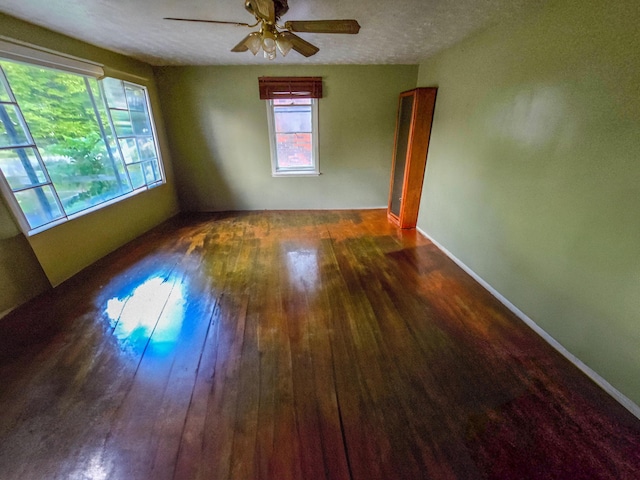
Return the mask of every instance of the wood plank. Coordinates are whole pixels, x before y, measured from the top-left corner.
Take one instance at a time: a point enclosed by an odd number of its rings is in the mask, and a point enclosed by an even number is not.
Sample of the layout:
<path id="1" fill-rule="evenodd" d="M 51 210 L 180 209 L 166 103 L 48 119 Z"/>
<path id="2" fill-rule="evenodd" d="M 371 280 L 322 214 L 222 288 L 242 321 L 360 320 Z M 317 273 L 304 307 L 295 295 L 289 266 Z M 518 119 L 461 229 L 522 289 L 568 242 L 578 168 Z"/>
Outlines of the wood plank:
<path id="1" fill-rule="evenodd" d="M 243 344 L 248 297 L 244 296 L 238 304 L 223 297 L 221 303 L 220 334 L 218 338 L 221 343 L 218 348 L 216 364 L 216 372 L 214 376 L 205 418 L 202 450 L 197 479 L 217 478 L 225 479 L 230 477 L 232 445 L 234 440 L 236 404 L 239 390 L 238 379 L 241 353 Z"/>
<path id="2" fill-rule="evenodd" d="M 159 411 L 152 437 L 157 444 L 154 458 L 149 477 L 158 480 L 173 478 L 178 453 L 185 427 L 186 417 L 191 402 L 199 368 L 202 363 L 206 342 L 210 335 L 210 330 L 217 328 L 213 324 L 216 299 L 207 293 L 213 288 L 209 277 L 201 278 L 195 270 L 203 266 L 198 262 L 191 262 L 195 267 L 189 273 L 188 286 L 185 287 L 183 321 L 180 333 L 175 349 L 175 357 Z"/>
<path id="3" fill-rule="evenodd" d="M 374 433 L 382 431 L 379 411 L 368 412 L 366 408 L 374 402 L 367 387 L 363 372 L 358 368 L 357 345 L 363 342 L 357 337 L 358 331 L 353 332 L 349 326 L 349 311 L 342 308 L 349 308 L 348 296 L 349 290 L 339 270 L 332 242 L 325 242 L 326 250 L 322 256 L 321 273 L 323 283 L 330 287 L 323 291 L 326 310 L 330 316 L 330 328 L 334 333 L 332 340 L 332 354 L 334 361 L 335 388 L 345 440 L 345 447 L 348 457 L 352 478 L 366 478 L 366 474 L 373 478 L 383 478 L 388 472 L 384 472 L 381 462 L 389 448 L 388 438 Z"/>
<path id="4" fill-rule="evenodd" d="M 283 265 L 286 257 L 279 244 L 271 239 L 269 258 L 280 260 L 271 266 L 265 281 L 271 288 L 265 301 L 266 305 L 265 314 L 262 318 L 259 331 L 260 367 L 259 435 L 257 439 L 258 478 L 276 478 L 289 479 L 300 478 L 300 466 L 299 445 L 296 433 L 296 412 L 294 406 L 291 348 L 288 333 L 287 319 L 284 313 L 283 292 L 283 277 L 287 265 Z M 275 213 L 272 218 L 275 224 L 282 222 L 282 214 Z M 285 236 L 291 233 L 284 231 Z"/>
<path id="5" fill-rule="evenodd" d="M 175 480 L 184 480 L 196 478 L 202 460 L 202 448 L 204 437 L 204 431 L 203 426 L 206 420 L 207 408 L 213 378 L 215 374 L 216 367 L 218 339 L 220 324 L 220 308 L 218 299 L 211 317 L 209 327 L 198 366 L 194 386 L 189 399 L 189 404 L 182 429 L 179 448 L 175 464 L 171 470 Z"/>
<path id="6" fill-rule="evenodd" d="M 224 292 L 220 301 L 220 324 L 218 338 L 216 368 L 213 378 L 204 424 L 204 433 L 202 445 L 202 454 L 196 478 L 229 478 L 231 466 L 231 455 L 235 432 L 235 418 L 239 387 L 239 370 L 245 335 L 245 329 L 249 296 L 246 290 L 249 270 L 254 252 L 250 243 L 243 241 L 243 226 L 233 226 L 228 233 L 229 239 L 235 247 L 231 255 L 231 260 L 224 272 L 225 277 Z"/>
<path id="7" fill-rule="evenodd" d="M 250 266 L 245 286 L 248 294 L 247 314 L 245 320 L 244 333 L 238 378 L 238 396 L 235 405 L 235 417 L 233 443 L 230 455 L 230 471 L 229 478 L 237 479 L 250 478 L 256 478 L 256 444 L 258 424 L 258 405 L 260 393 L 260 358 L 258 336 L 258 326 L 261 319 L 261 308 L 256 305 L 261 303 L 268 285 L 263 280 L 266 266 L 264 253 L 259 242 L 247 235 L 245 240 L 252 256 L 247 261 Z"/>

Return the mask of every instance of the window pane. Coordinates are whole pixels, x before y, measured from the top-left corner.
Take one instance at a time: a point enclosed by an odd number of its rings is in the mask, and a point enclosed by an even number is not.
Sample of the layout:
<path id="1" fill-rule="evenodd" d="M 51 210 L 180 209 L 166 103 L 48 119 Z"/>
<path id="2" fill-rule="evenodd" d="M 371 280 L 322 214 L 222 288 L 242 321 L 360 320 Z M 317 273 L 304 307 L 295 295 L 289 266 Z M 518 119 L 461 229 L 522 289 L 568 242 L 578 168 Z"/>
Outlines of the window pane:
<path id="1" fill-rule="evenodd" d="M 102 89 L 100 88 L 99 83 L 96 79 L 87 79 L 89 84 L 90 89 L 95 101 L 95 106 L 98 112 L 98 116 L 102 127 L 102 131 L 106 137 L 109 147 L 111 150 L 111 154 L 117 157 L 119 155 L 114 140 L 114 133 L 109 122 L 109 116 L 105 104 L 105 100 Z"/>
<path id="2" fill-rule="evenodd" d="M 47 182 L 45 174 L 32 147 L 16 149 L 0 150 L 0 166 L 10 186 L 14 190 L 39 185 Z"/>
<path id="3" fill-rule="evenodd" d="M 142 87 L 123 82 L 123 87 L 126 99 L 128 111 L 115 110 L 110 108 L 120 148 L 134 188 L 162 181 L 162 172 L 158 163 L 159 155 L 153 134 L 153 128 L 147 102 L 146 90 Z"/>
<path id="4" fill-rule="evenodd" d="M 108 142 L 110 151 L 112 154 L 116 163 L 119 167 L 119 170 L 124 169 L 123 162 L 121 158 L 121 153 L 118 147 L 117 141 L 111 136 L 108 137 Z"/>
<path id="5" fill-rule="evenodd" d="M 294 98 L 290 99 L 274 99 L 273 102 L 274 105 L 311 105 L 312 103 L 312 99 L 308 98 Z"/>
<path id="6" fill-rule="evenodd" d="M 311 122 L 312 124 L 311 107 L 301 106 L 293 106 L 291 107 L 276 107 L 274 112 L 276 132 L 290 133 L 297 132 L 312 132 Z"/>
<path id="7" fill-rule="evenodd" d="M 107 169 L 101 160 L 95 159 L 91 163 L 81 166 L 85 175 L 80 175 L 75 171 L 80 167 L 73 163 L 58 162 L 57 164 L 48 167 L 54 185 L 67 214 L 73 214 L 111 199 L 132 190 L 129 186 L 126 178 L 121 169 Z M 74 172 L 71 176 L 65 172 L 70 170 Z"/>
<path id="8" fill-rule="evenodd" d="M 147 184 L 151 184 L 160 180 L 159 173 L 156 166 L 156 162 L 149 161 L 143 163 L 144 172 Z"/>
<path id="9" fill-rule="evenodd" d="M 111 110 L 111 113 L 114 124 L 115 129 L 118 136 L 127 136 L 133 134 L 133 128 L 131 122 L 130 116 L 128 111 L 115 110 Z"/>
<path id="10" fill-rule="evenodd" d="M 146 100 L 144 90 L 130 85 L 126 85 L 125 89 L 129 110 L 134 111 L 142 112 L 146 112 Z"/>
<path id="11" fill-rule="evenodd" d="M 52 187 L 48 185 L 42 187 L 16 192 L 14 195 L 24 213 L 31 228 L 36 228 L 64 216 L 55 200 Z"/>
<path id="12" fill-rule="evenodd" d="M 28 137 L 22 125 L 19 120 L 20 116 L 15 105 L 0 103 L 0 147 L 14 146 L 29 145 Z"/>
<path id="13" fill-rule="evenodd" d="M 313 168 L 312 147 L 312 133 L 299 133 L 297 134 L 276 134 L 277 146 L 277 162 L 279 168 L 304 167 Z"/>
<path id="14" fill-rule="evenodd" d="M 134 164 L 132 165 L 128 165 L 128 169 L 130 178 L 134 189 L 144 186 L 146 182 L 145 178 L 141 164 Z"/>
<path id="15" fill-rule="evenodd" d="M 114 108 L 126 110 L 127 108 L 127 103 L 122 82 L 122 81 L 112 78 L 104 78 L 102 81 L 102 85 L 103 85 L 107 102 L 111 108 Z"/>
<path id="16" fill-rule="evenodd" d="M 157 157 L 155 149 L 154 141 L 153 137 L 138 137 L 137 140 L 140 155 L 143 160 L 155 159 Z"/>
<path id="17" fill-rule="evenodd" d="M 119 140 L 122 153 L 127 164 L 132 163 L 139 162 L 140 160 L 137 148 L 135 138 L 126 138 Z"/>
<path id="18" fill-rule="evenodd" d="M 148 116 L 146 112 L 140 112 L 132 111 L 131 116 L 133 127 L 133 133 L 136 135 L 151 135 L 151 128 Z"/>
<path id="19" fill-rule="evenodd" d="M 117 158 L 109 154 L 95 111 L 94 104 L 87 88 L 91 84 L 83 76 L 22 64 L 2 63 L 9 81 L 60 200 L 67 214 L 71 214 L 116 197 L 131 190 L 128 180 L 121 173 Z"/>
<path id="20" fill-rule="evenodd" d="M 11 100 L 9 94 L 2 78 L 0 78 L 0 102 L 11 102 Z"/>
<path id="21" fill-rule="evenodd" d="M 161 181 L 162 177 L 161 173 L 159 169 L 159 166 L 157 161 L 151 161 L 153 162 L 149 162 L 153 170 L 154 174 L 155 181 L 157 182 Z"/>
<path id="22" fill-rule="evenodd" d="M 109 115 L 105 106 L 103 94 L 103 90 L 99 86 L 98 80 L 93 79 L 88 79 L 92 93 L 96 101 L 96 105 L 99 115 L 99 119 L 102 124 L 102 131 L 106 139 L 106 146 L 105 150 L 108 156 L 108 161 L 114 171 L 114 176 L 118 176 L 120 180 L 125 186 L 123 193 L 132 190 L 120 152 L 116 142 L 115 136 L 109 122 Z"/>

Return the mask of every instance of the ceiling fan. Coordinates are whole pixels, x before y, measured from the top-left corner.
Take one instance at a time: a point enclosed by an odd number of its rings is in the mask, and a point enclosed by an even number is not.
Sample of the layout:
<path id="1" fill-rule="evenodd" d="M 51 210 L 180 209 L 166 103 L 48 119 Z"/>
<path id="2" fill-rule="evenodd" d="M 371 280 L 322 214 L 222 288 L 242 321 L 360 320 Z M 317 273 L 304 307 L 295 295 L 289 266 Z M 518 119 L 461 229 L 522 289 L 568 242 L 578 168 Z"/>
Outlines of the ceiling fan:
<path id="1" fill-rule="evenodd" d="M 163 19 L 182 21 L 233 25 L 237 26 L 254 27 L 260 26 L 260 30 L 249 34 L 230 51 L 239 52 L 251 51 L 255 55 L 262 49 L 265 57 L 271 60 L 276 57 L 276 48 L 284 57 L 292 49 L 306 57 L 310 57 L 320 51 L 317 47 L 293 33 L 330 33 L 357 34 L 361 28 L 356 20 L 328 20 L 286 21 L 283 26 L 277 23 L 288 10 L 288 0 L 245 0 L 245 9 L 255 17 L 256 23 L 252 24 L 237 22 L 197 19 L 167 17 Z"/>

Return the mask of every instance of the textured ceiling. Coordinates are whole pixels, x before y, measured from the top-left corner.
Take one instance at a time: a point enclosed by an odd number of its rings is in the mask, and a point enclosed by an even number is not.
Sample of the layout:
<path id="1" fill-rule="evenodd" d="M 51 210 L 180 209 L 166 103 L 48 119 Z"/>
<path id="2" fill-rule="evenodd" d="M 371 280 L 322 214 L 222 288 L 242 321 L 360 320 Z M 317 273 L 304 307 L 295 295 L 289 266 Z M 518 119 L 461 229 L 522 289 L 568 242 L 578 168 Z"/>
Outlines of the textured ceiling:
<path id="1" fill-rule="evenodd" d="M 7 14 L 104 48 L 119 52 L 155 65 L 217 65 L 271 63 L 259 55 L 255 58 L 248 52 L 231 54 L 230 49 L 251 31 L 247 27 L 166 21 L 162 17 L 180 17 L 225 20 L 252 23 L 253 18 L 244 8 L 242 0 L 0 0 L 0 11 Z M 542 0 L 289 0 L 289 11 L 282 20 L 342 19 L 351 18 L 358 20 L 362 28 L 359 35 L 299 34 L 303 38 L 319 47 L 320 53 L 307 59 L 293 51 L 284 59 L 279 56 L 275 63 L 303 64 L 414 64 L 463 39 L 474 31 L 494 22 L 506 21 L 521 13 L 527 5 L 540 4 Z"/>

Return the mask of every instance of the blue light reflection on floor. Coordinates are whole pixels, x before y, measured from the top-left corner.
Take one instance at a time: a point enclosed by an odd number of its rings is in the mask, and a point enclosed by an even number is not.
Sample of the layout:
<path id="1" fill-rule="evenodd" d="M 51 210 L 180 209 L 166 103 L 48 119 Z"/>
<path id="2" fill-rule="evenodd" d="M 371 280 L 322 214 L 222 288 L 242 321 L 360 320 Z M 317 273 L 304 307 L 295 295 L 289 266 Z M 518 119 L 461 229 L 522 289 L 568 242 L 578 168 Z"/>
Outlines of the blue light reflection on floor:
<path id="1" fill-rule="evenodd" d="M 135 350 L 146 349 L 146 355 L 153 355 L 162 356 L 171 352 L 177 341 L 181 331 L 185 313 L 185 302 L 182 283 L 174 278 L 166 278 L 154 276 L 146 279 L 132 290 L 129 283 L 127 290 L 132 293 L 123 293 L 108 300 L 105 311 L 114 329 L 113 333 L 122 344 Z"/>

